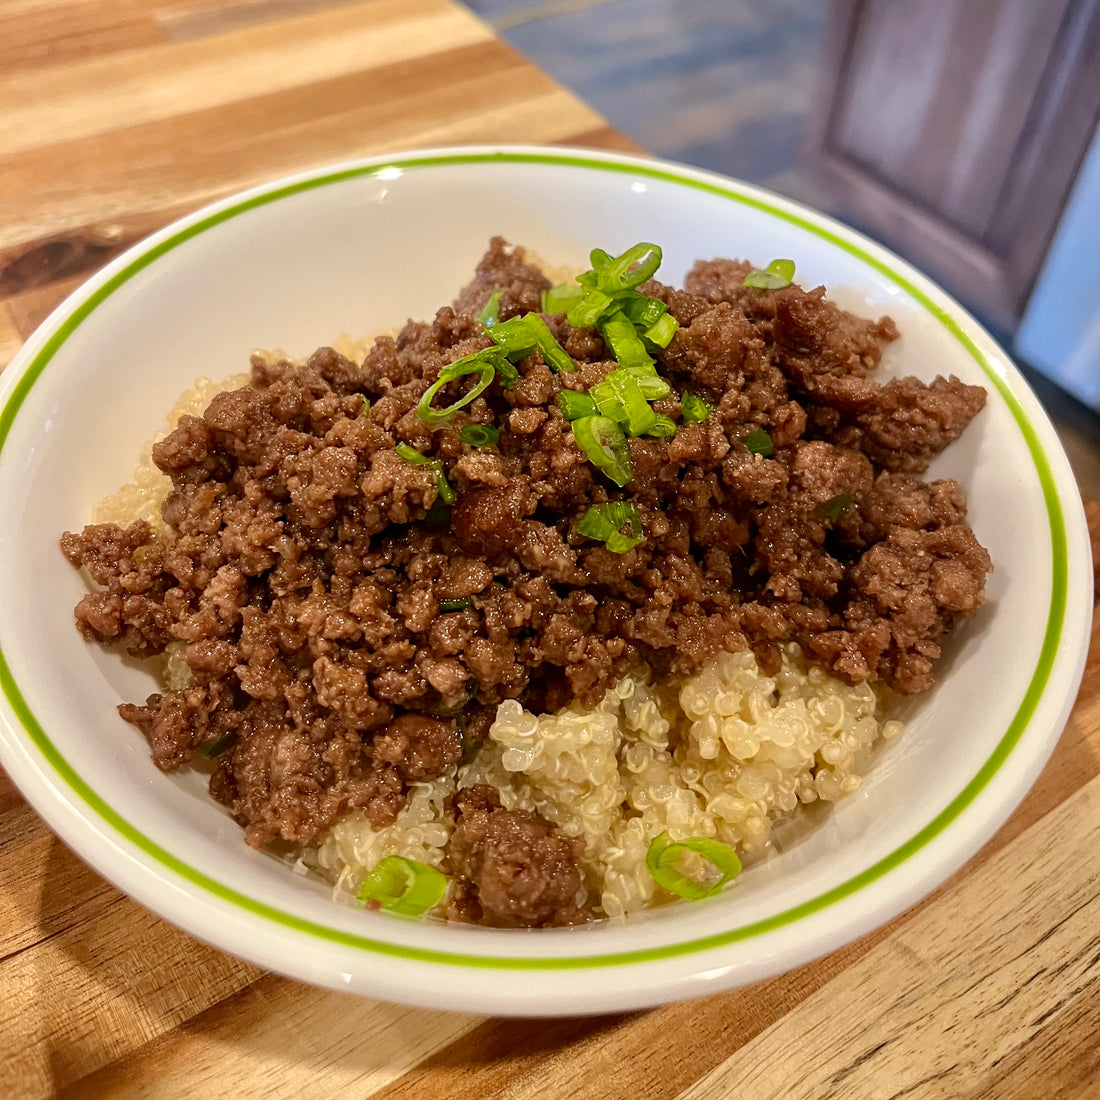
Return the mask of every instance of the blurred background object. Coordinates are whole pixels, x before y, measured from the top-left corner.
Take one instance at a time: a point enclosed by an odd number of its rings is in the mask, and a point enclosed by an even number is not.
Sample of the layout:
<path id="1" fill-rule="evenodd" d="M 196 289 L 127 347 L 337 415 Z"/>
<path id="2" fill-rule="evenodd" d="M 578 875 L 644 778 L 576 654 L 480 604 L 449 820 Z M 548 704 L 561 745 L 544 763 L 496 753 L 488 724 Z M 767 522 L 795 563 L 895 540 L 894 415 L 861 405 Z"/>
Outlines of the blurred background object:
<path id="1" fill-rule="evenodd" d="M 654 153 L 765 186 L 838 216 L 899 252 L 955 294 L 1024 362 L 1060 426 L 1079 475 L 1099 484 L 1100 398 L 1100 0 L 741 0 L 465 0 L 511 43 L 601 111 L 615 127 Z"/>

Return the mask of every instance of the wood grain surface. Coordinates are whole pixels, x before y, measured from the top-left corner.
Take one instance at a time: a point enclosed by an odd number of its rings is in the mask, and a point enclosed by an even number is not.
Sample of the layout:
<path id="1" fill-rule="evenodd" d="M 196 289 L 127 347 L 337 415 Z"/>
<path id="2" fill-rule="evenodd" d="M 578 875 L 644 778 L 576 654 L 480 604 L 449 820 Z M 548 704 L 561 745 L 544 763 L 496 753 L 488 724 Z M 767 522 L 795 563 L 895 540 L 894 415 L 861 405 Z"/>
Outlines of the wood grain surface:
<path id="1" fill-rule="evenodd" d="M 934 895 L 888 926 L 828 957 L 754 987 L 643 1013 L 577 1020 L 506 1021 L 402 1008 L 302 986 L 206 947 L 135 905 L 70 854 L 0 776 L 0 1091 L 13 1098 L 355 1098 L 663 1100 L 879 1098 L 1037 1100 L 1100 1099 L 1100 632 L 1095 631 L 1084 687 L 1055 754 L 1027 799 L 992 842 Z M 205 201 L 274 176 L 348 157 L 432 143 L 505 140 L 629 147 L 598 115 L 494 38 L 486 26 L 448 0 L 4 0 L 0 5 L 0 367 L 67 292 L 128 244 Z M 1095 544 L 1100 538 L 1100 506 L 1089 505 Z"/>

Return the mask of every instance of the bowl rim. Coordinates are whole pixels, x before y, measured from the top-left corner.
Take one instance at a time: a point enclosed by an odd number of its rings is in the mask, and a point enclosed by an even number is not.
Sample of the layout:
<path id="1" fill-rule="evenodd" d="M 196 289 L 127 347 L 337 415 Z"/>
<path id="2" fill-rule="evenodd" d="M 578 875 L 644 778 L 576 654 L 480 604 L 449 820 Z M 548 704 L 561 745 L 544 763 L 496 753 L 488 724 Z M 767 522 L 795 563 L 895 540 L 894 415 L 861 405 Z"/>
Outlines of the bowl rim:
<path id="1" fill-rule="evenodd" d="M 156 893 L 166 871 L 207 896 L 296 933 L 406 961 L 498 970 L 561 971 L 645 963 L 693 954 L 755 938 L 794 924 L 858 894 L 923 851 L 964 817 L 1014 754 L 1056 670 L 1067 689 L 1058 712 L 1045 725 L 1045 741 L 1034 746 L 1028 762 L 1033 770 L 1006 783 L 992 806 L 956 834 L 952 845 L 905 886 L 876 901 L 862 917 L 847 919 L 842 937 L 818 929 L 801 950 L 785 953 L 799 961 L 809 960 L 890 918 L 944 880 L 980 847 L 1018 804 L 1052 750 L 1071 707 L 1087 651 L 1088 624 L 1069 602 L 1070 579 L 1092 585 L 1081 557 L 1084 522 L 1079 500 L 1065 499 L 1068 466 L 1056 450 L 1056 474 L 1035 424 L 1046 420 L 1037 405 L 1031 415 L 980 344 L 999 351 L 998 345 L 965 310 L 917 270 L 870 239 L 796 202 L 710 172 L 663 161 L 580 148 L 492 145 L 427 149 L 347 161 L 282 178 L 223 199 L 174 222 L 127 250 L 69 296 L 29 339 L 0 379 L 0 453 L 28 394 L 53 357 L 82 323 L 125 282 L 184 242 L 249 210 L 321 187 L 362 177 L 471 164 L 527 164 L 617 173 L 669 183 L 733 201 L 814 234 L 892 280 L 967 351 L 1005 403 L 1025 441 L 1042 489 L 1049 529 L 1052 574 L 1050 608 L 1037 664 L 1016 714 L 987 761 L 945 809 L 892 853 L 819 896 L 757 921 L 708 936 L 641 949 L 568 956 L 485 955 L 436 950 L 355 935 L 307 920 L 245 895 L 199 871 L 151 841 L 92 789 L 66 760 L 33 714 L 0 650 L 0 688 L 9 713 L 0 710 L 0 749 L 0 760 L 45 820 L 102 873 L 125 881 L 124 889 L 158 912 L 164 911 Z M 139 857 L 127 874 L 97 857 L 95 844 L 79 833 L 89 810 L 116 851 L 133 848 L 160 867 L 150 869 Z M 200 937 L 218 944 L 211 922 L 185 916 L 176 905 L 166 916 Z M 316 973 L 289 960 L 274 965 L 265 951 L 264 963 L 316 982 Z M 654 1003 L 666 997 L 624 997 L 596 1006 Z M 520 998 L 495 997 L 495 1010 L 514 1010 Z M 71 816 L 72 795 L 84 804 Z M 249 957 L 247 942 L 232 949 Z M 718 987 L 712 982 L 696 991 L 709 992 Z M 1075 636 L 1066 637 L 1066 626 L 1076 626 Z"/>

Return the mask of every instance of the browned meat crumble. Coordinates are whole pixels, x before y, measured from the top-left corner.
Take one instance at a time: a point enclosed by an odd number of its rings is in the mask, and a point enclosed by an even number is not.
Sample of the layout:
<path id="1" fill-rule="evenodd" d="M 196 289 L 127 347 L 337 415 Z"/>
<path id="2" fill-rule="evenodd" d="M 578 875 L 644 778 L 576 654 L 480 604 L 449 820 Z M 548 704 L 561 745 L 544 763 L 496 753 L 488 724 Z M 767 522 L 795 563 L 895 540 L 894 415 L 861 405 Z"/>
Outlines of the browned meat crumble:
<path id="1" fill-rule="evenodd" d="M 882 680 L 902 694 L 927 691 L 944 632 L 982 605 L 990 559 L 966 523 L 964 493 L 955 481 L 918 478 L 982 407 L 986 392 L 955 379 L 874 381 L 868 374 L 897 333 L 892 320 L 867 321 L 836 308 L 820 289 L 755 290 L 742 285 L 749 265 L 726 260 L 697 263 L 680 291 L 650 281 L 642 290 L 666 302 L 682 327 L 657 362 L 676 393 L 690 391 L 716 408 L 703 423 L 682 424 L 673 439 L 631 439 L 634 480 L 620 492 L 584 457 L 555 401 L 561 389 L 586 390 L 616 366 L 598 335 L 546 314 L 548 327 L 579 365 L 575 374 L 553 374 L 536 351 L 520 364 L 520 379 L 510 390 L 494 385 L 435 432 L 418 419 L 414 407 L 444 365 L 492 344 L 476 314 L 499 289 L 501 319 L 536 310 L 548 280 L 522 254 L 495 238 L 469 286 L 430 322 L 410 321 L 396 338 L 379 337 L 362 367 L 323 347 L 302 366 L 253 360 L 251 385 L 216 396 L 202 418 L 187 416 L 154 450 L 154 461 L 173 481 L 162 511 L 172 535 L 156 539 L 147 524 L 91 526 L 61 539 L 62 550 L 99 586 L 75 608 L 83 637 L 146 658 L 180 641 L 193 683 L 119 708 L 148 738 L 156 765 L 168 772 L 219 746 L 210 792 L 244 824 L 247 843 L 316 842 L 342 813 L 359 808 L 376 828 L 395 820 L 409 782 L 437 778 L 486 734 L 496 704 L 510 697 L 537 711 L 596 701 L 612 682 L 643 661 L 659 676 L 694 674 L 719 651 L 752 645 L 765 668 L 777 667 L 780 643 L 792 639 L 843 679 Z M 504 810 L 489 787 L 455 795 L 448 868 L 461 880 L 449 903 L 451 918 L 535 925 L 576 923 L 580 845 L 535 815 Z M 646 539 L 623 555 L 574 534 L 573 527 L 590 505 L 623 497 L 638 507 Z M 440 460 L 458 497 L 448 515 L 440 510 L 435 473 L 394 453 L 401 442 Z M 458 437 L 470 422 L 499 428 L 499 444 L 475 450 Z M 749 452 L 742 440 L 764 428 L 776 447 L 770 458 Z M 679 398 L 654 401 L 655 410 L 679 420 Z M 465 600 L 464 610 L 441 611 L 441 601 Z M 822 506 L 846 503 L 835 518 Z"/>

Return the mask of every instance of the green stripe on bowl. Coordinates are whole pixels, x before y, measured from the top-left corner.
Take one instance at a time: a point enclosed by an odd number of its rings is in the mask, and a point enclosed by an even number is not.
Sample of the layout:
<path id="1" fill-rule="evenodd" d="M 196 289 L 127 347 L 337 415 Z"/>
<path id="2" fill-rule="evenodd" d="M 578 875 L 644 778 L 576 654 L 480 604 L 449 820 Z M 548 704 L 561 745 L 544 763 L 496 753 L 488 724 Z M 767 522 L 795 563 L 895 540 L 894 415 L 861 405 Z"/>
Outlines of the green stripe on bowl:
<path id="1" fill-rule="evenodd" d="M 0 450 L 4 445 L 22 403 L 55 354 L 90 314 L 133 276 L 182 243 L 249 210 L 318 188 L 396 168 L 403 171 L 447 165 L 498 163 L 542 164 L 648 177 L 730 200 L 801 228 L 839 248 L 890 279 L 930 313 L 972 357 L 1007 405 L 1026 443 L 1041 484 L 1050 526 L 1052 564 L 1051 603 L 1040 656 L 1023 700 L 996 749 L 962 791 L 938 816 L 894 852 L 832 890 L 765 919 L 703 938 L 641 950 L 550 959 L 503 956 L 485 957 L 410 947 L 343 932 L 282 911 L 247 896 L 198 871 L 151 841 L 102 799 L 63 757 L 33 714 L 0 651 L 0 685 L 14 713 L 47 764 L 107 825 L 147 856 L 200 889 L 266 920 L 344 946 L 420 962 L 501 970 L 555 970 L 620 965 L 666 959 L 744 941 L 802 920 L 852 895 L 905 862 L 935 838 L 969 806 L 1003 766 L 1025 730 L 1046 687 L 1052 669 L 1065 616 L 1067 593 L 1067 537 L 1061 504 L 1048 461 L 1035 429 L 1004 378 L 948 312 L 892 267 L 849 240 L 809 220 L 726 185 L 695 179 L 664 167 L 609 161 L 577 155 L 517 151 L 402 157 L 369 166 L 351 168 L 295 182 L 249 198 L 213 214 L 163 240 L 116 273 L 65 319 L 22 375 L 0 414 Z"/>

